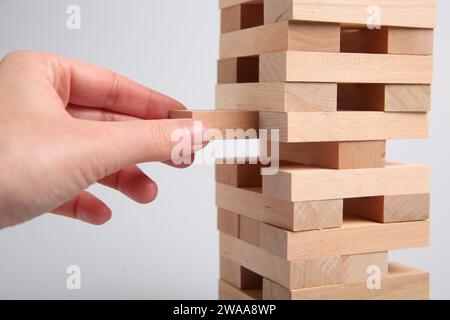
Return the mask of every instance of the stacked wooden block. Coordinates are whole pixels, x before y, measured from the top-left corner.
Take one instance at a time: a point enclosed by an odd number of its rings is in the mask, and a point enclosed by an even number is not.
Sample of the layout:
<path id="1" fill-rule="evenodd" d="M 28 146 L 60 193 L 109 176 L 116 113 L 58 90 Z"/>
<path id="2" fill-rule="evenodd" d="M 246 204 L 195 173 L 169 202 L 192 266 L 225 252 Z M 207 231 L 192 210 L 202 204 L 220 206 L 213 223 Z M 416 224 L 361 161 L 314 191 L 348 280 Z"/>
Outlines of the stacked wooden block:
<path id="1" fill-rule="evenodd" d="M 429 237 L 429 167 L 421 165 L 388 163 L 385 158 L 387 140 L 427 138 L 433 61 L 432 54 L 436 4 L 433 0 L 221 0 L 221 31 L 216 104 L 217 112 L 175 112 L 173 117 L 190 117 L 208 121 L 211 127 L 223 130 L 230 128 L 280 129 L 280 159 L 283 164 L 276 175 L 260 176 L 261 165 L 245 164 L 221 164 L 216 166 L 216 186 L 220 240 L 220 270 L 219 297 L 225 299 L 428 299 L 429 273 L 396 263 L 388 263 L 388 251 L 428 246 Z M 380 17 L 381 29 L 369 29 L 366 23 Z"/>
<path id="2" fill-rule="evenodd" d="M 222 28 L 216 105 L 217 109 L 227 111 L 259 111 L 259 129 L 280 129 L 280 159 L 289 163 L 282 166 L 276 175 L 261 176 L 258 165 L 243 164 L 217 165 L 216 179 L 221 268 L 220 299 L 428 299 L 428 273 L 399 264 L 388 264 L 388 251 L 428 246 L 429 233 L 429 168 L 421 165 L 386 163 L 386 139 L 427 138 L 432 74 L 433 33 L 436 5 L 432 0 L 405 1 L 399 0 L 267 0 L 263 1 L 221 0 L 220 4 Z M 381 29 L 368 29 L 367 24 L 371 12 L 381 18 Z M 378 274 L 381 278 L 381 288 L 373 288 L 370 283 Z"/>

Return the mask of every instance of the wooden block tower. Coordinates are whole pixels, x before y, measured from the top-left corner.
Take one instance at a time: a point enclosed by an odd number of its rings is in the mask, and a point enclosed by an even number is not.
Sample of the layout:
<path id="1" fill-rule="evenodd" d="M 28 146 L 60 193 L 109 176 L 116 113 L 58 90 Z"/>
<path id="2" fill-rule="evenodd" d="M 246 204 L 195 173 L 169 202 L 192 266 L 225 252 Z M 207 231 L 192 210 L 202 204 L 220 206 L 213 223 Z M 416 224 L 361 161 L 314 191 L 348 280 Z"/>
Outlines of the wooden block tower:
<path id="1" fill-rule="evenodd" d="M 421 165 L 392 163 L 385 162 L 386 141 L 392 139 L 427 139 L 433 62 L 433 39 L 436 5 L 435 0 L 220 0 L 221 20 L 220 53 L 216 94 L 216 113 L 188 112 L 176 115 L 209 120 L 210 126 L 222 129 L 235 128 L 279 129 L 281 167 L 276 175 L 260 176 L 260 165 L 244 164 L 221 164 L 216 166 L 216 188 L 220 237 L 220 267 L 219 298 L 227 299 L 429 299 L 429 276 L 426 272 L 397 263 L 388 263 L 388 251 L 427 246 L 429 241 L 429 167 Z"/>

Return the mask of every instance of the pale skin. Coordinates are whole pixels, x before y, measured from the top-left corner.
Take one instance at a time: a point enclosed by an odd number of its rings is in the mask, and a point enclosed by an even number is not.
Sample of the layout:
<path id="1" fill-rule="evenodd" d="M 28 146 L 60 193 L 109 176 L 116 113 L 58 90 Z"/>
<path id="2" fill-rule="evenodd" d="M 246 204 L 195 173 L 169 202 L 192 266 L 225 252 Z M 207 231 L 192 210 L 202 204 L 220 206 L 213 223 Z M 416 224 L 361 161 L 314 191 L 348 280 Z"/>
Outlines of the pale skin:
<path id="1" fill-rule="evenodd" d="M 0 229 L 22 223 L 48 212 L 80 220 L 97 225 L 103 224 L 111 218 L 111 210 L 105 203 L 85 190 L 94 183 L 99 183 L 115 189 L 137 202 L 146 204 L 153 201 L 157 195 L 157 184 L 138 168 L 137 164 L 148 162 L 162 162 L 175 167 L 171 162 L 171 151 L 176 142 L 171 139 L 173 130 L 180 129 L 191 135 L 204 133 L 204 126 L 193 125 L 193 121 L 184 119 L 172 120 L 168 119 L 171 110 L 184 109 L 183 105 L 170 98 L 105 69 L 48 53 L 26 52 L 15 52 L 6 56 L 0 63 Z M 193 146 L 193 152 L 201 148 L 206 142 L 201 141 L 201 145 Z"/>

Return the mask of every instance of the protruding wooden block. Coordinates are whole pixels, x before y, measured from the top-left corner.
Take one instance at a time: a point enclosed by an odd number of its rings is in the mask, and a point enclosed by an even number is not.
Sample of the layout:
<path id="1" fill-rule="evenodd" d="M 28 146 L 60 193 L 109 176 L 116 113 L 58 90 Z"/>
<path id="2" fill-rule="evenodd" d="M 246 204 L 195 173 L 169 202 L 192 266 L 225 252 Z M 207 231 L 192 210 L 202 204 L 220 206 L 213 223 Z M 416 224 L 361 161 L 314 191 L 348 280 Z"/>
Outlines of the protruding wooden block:
<path id="1" fill-rule="evenodd" d="M 176 110 L 170 112 L 170 118 L 175 119 L 183 118 L 204 121 L 207 125 L 209 129 L 214 129 L 219 131 L 224 138 L 228 129 L 240 129 L 244 131 L 251 130 L 253 129 L 255 138 L 257 138 L 258 122 L 258 112 L 246 111 L 205 111 Z"/>
<path id="2" fill-rule="evenodd" d="M 235 187 L 242 188 L 261 187 L 262 183 L 261 168 L 261 164 L 216 164 L 216 182 Z"/>
<path id="3" fill-rule="evenodd" d="M 251 289 L 258 289 L 262 288 L 262 277 L 241 266 L 226 258 L 220 256 L 220 273 L 221 279 L 231 284 L 235 287 L 242 290 Z"/>
<path id="4" fill-rule="evenodd" d="M 429 300 L 429 275 L 427 272 L 409 267 L 398 263 L 390 263 L 388 276 L 382 282 L 380 289 L 369 289 L 366 282 L 358 283 L 344 284 L 333 286 L 328 286 L 295 290 L 289 290 L 267 279 L 264 279 L 263 286 L 263 299 L 266 300 Z"/>
<path id="5" fill-rule="evenodd" d="M 281 143 L 279 147 L 280 156 L 280 160 L 333 169 L 350 169 L 373 168 L 381 168 L 385 166 L 386 141 L 357 141 L 355 142 L 330 142 L 308 143 Z"/>
<path id="6" fill-rule="evenodd" d="M 376 276 L 380 276 L 382 280 L 387 277 L 388 273 L 388 252 L 377 252 L 379 253 L 374 253 L 351 255 L 342 257 L 342 268 L 341 275 L 342 283 L 362 283 L 367 282 L 369 276 L 374 275 L 372 268 L 377 268 L 377 272 Z"/>
<path id="7" fill-rule="evenodd" d="M 217 225 L 218 229 L 227 234 L 233 236 L 237 238 L 239 237 L 240 223 L 240 218 L 238 214 L 225 210 L 221 208 L 218 208 L 217 213 Z"/>
<path id="8" fill-rule="evenodd" d="M 229 59 L 219 60 L 218 63 L 218 83 L 244 83 L 259 82 L 259 56 L 255 56 L 253 57 L 246 57 Z"/>
<path id="9" fill-rule="evenodd" d="M 303 231 L 332 228 L 336 228 L 342 226 L 343 214 L 343 200 L 332 200 L 301 202 L 291 202 L 280 200 L 262 195 L 260 188 L 239 188 L 219 183 L 216 186 L 216 202 L 217 206 L 244 216 L 263 222 L 274 225 L 287 230 L 296 231 Z"/>
<path id="10" fill-rule="evenodd" d="M 338 84 L 338 99 L 337 106 L 338 110 L 372 111 L 401 112 L 429 112 L 431 104 L 431 85 L 425 85 L 378 84 Z"/>
<path id="11" fill-rule="evenodd" d="M 259 129 L 279 129 L 280 142 L 296 143 L 307 142 L 348 141 L 365 141 L 399 139 L 419 139 L 428 137 L 428 115 L 425 113 L 394 113 L 362 111 L 348 111 L 344 112 L 291 112 L 287 113 L 273 112 L 259 112 Z"/>
<path id="12" fill-rule="evenodd" d="M 359 83 L 426 84 L 431 84 L 433 76 L 433 58 L 429 56 L 382 54 L 345 53 L 312 52 L 284 51 L 285 52 L 268 53 L 260 55 L 260 82 L 316 82 Z"/>
<path id="13" fill-rule="evenodd" d="M 249 289 L 241 290 L 222 280 L 219 280 L 219 300 L 262 300 L 262 289 Z"/>
<path id="14" fill-rule="evenodd" d="M 406 5 L 404 0 L 305 0 L 264 0 L 264 20 L 266 24 L 278 21 L 286 21 L 290 20 L 328 22 L 347 24 L 367 25 L 369 23 L 376 24 L 376 18 L 379 17 L 382 26 L 393 26 L 423 28 L 434 28 L 436 15 L 436 0 L 421 0 L 409 1 Z"/>
<path id="15" fill-rule="evenodd" d="M 340 284 L 341 257 L 334 257 L 302 260 L 300 261 L 289 261 L 275 256 L 255 246 L 238 239 L 229 236 L 225 234 L 220 234 L 220 255 L 264 277 L 272 280 L 282 285 L 287 288 L 302 288 L 326 285 Z"/>
<path id="16" fill-rule="evenodd" d="M 244 3 L 232 7 L 224 8 L 221 12 L 221 32 L 223 33 L 235 31 L 239 30 L 258 26 L 264 24 L 264 12 L 262 3 Z"/>
<path id="17" fill-rule="evenodd" d="M 417 221 L 429 219 L 430 205 L 430 198 L 429 194 L 412 194 L 410 195 L 399 195 L 346 199 L 344 202 L 344 212 L 348 214 L 357 215 L 365 218 L 384 223 L 390 223 L 408 221 Z"/>
<path id="18" fill-rule="evenodd" d="M 289 112 L 290 111 L 337 111 L 337 84 L 327 83 L 281 83 L 257 83 L 219 84 L 216 88 L 216 108 L 224 110 L 248 110 Z"/>
<path id="19" fill-rule="evenodd" d="M 280 229 L 266 224 L 262 224 L 261 231 L 261 242 L 260 247 L 264 250 L 283 259 L 291 260 L 313 259 L 336 256 L 360 254 L 363 253 L 371 253 L 412 248 L 424 247 L 428 246 L 429 236 L 429 225 L 428 221 L 407 222 L 388 224 L 379 223 L 357 217 L 351 217 L 344 216 L 344 225 L 340 228 L 303 232 L 292 232 Z"/>
<path id="20" fill-rule="evenodd" d="M 326 24 L 306 22 L 301 23 L 289 22 L 282 22 L 274 24 L 256 27 L 222 34 L 220 40 L 220 59 L 226 59 L 240 57 L 259 55 L 265 53 L 291 50 L 295 51 L 334 52 L 339 52 L 340 44 L 340 26 L 337 24 Z"/>

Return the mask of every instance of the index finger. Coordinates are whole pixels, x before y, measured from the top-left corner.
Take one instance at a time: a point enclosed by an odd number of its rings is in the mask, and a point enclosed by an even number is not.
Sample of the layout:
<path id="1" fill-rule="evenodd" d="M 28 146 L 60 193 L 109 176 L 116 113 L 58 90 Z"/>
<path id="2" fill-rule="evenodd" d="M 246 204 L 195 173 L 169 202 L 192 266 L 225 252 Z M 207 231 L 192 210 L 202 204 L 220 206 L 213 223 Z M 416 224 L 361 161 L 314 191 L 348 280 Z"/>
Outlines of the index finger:
<path id="1" fill-rule="evenodd" d="M 106 109 L 111 111 L 144 119 L 163 119 L 168 118 L 171 110 L 175 110 L 186 109 L 183 105 L 177 101 L 161 93 L 155 91 L 137 83 L 112 71 L 97 66 L 66 58 L 62 59 L 70 71 L 70 94 L 69 103 L 89 107 Z"/>

